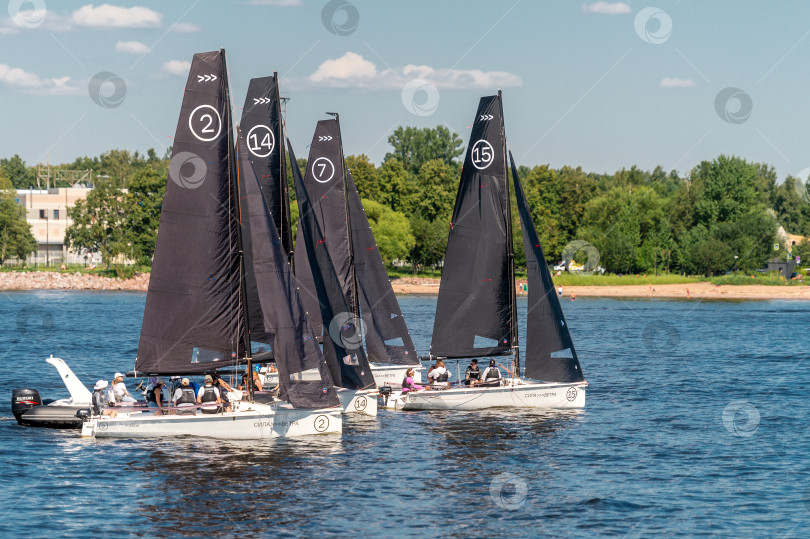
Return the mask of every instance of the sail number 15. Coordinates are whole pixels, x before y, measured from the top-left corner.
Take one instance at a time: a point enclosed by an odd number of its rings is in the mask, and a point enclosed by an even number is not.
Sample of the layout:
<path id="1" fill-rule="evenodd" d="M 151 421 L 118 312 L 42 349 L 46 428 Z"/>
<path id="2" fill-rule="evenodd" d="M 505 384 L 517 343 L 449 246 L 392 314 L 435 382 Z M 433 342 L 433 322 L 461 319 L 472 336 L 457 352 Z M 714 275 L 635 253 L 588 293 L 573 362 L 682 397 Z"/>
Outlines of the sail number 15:
<path id="1" fill-rule="evenodd" d="M 481 170 L 485 169 L 491 165 L 494 159 L 494 150 L 492 146 L 488 141 L 481 139 L 474 144 L 471 150 L 471 159 L 473 164 L 477 169 Z"/>

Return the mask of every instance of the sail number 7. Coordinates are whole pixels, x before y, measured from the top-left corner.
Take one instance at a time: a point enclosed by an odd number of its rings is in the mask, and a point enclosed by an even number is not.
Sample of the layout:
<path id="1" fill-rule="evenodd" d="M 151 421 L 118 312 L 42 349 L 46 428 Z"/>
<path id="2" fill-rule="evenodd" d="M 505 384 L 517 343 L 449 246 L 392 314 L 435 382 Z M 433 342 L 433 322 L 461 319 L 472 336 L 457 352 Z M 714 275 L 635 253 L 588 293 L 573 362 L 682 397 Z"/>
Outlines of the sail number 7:
<path id="1" fill-rule="evenodd" d="M 249 151 L 255 156 L 261 158 L 268 157 L 273 151 L 275 144 L 275 137 L 270 127 L 262 124 L 259 124 L 250 129 L 247 135 L 247 143 Z"/>
<path id="2" fill-rule="evenodd" d="M 471 150 L 471 159 L 473 164 L 477 169 L 481 170 L 485 169 L 491 165 L 494 159 L 494 150 L 492 146 L 488 141 L 481 139 L 474 144 Z"/>
<path id="3" fill-rule="evenodd" d="M 205 142 L 209 142 L 214 140 L 219 137 L 222 129 L 222 124 L 219 112 L 216 108 L 210 105 L 200 105 L 193 110 L 189 116 L 188 124 L 192 134 L 199 140 Z"/>
<path id="4" fill-rule="evenodd" d="M 319 157 L 312 163 L 311 170 L 312 174 L 315 180 L 320 183 L 327 183 L 332 179 L 335 173 L 335 167 L 331 160 L 325 157 Z"/>

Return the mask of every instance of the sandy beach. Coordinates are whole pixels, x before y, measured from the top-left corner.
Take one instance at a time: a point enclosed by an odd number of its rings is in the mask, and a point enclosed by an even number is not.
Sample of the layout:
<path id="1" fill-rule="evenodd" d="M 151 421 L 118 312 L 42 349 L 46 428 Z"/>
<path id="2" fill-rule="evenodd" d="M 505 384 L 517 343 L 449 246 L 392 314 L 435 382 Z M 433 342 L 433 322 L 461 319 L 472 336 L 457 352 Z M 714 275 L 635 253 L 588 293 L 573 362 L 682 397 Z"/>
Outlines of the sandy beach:
<path id="1" fill-rule="evenodd" d="M 723 285 L 717 286 L 709 282 L 683 284 L 603 286 L 564 286 L 564 297 L 569 298 L 572 293 L 577 297 L 669 298 L 692 299 L 810 299 L 810 286 Z M 0 290 L 99 290 L 144 291 L 148 288 L 149 274 L 145 273 L 130 279 L 117 279 L 88 274 L 61 272 L 6 272 L 0 273 Z M 392 286 L 396 294 L 416 294 L 433 295 L 438 294 L 440 279 L 409 277 L 392 280 Z M 524 281 L 517 281 L 518 295 L 525 295 Z"/>

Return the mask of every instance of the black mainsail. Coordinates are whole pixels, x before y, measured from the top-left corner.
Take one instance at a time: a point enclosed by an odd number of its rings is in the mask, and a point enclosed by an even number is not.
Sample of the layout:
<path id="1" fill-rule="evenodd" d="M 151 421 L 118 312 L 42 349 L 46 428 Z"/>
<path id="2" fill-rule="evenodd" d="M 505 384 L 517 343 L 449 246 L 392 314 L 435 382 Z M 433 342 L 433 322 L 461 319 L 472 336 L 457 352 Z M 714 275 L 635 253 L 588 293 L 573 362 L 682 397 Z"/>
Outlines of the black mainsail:
<path id="1" fill-rule="evenodd" d="M 280 397 L 298 408 L 319 408 L 339 405 L 339 401 L 327 366 L 306 315 L 283 245 L 271 216 L 256 173 L 249 159 L 249 141 L 245 140 L 244 133 L 240 130 L 237 149 L 238 165 L 240 222 L 242 226 L 246 265 L 250 266 L 255 279 L 259 311 L 264 315 L 261 320 L 263 333 L 271 337 L 270 342 L 279 373 Z"/>
<path id="2" fill-rule="evenodd" d="M 528 300 L 525 369 L 526 377 L 541 380 L 557 382 L 582 382 L 584 378 L 553 282 L 518 174 L 514 161 L 510 152 L 510 161 L 526 256 L 528 279 Z"/>
<path id="3" fill-rule="evenodd" d="M 513 275 L 508 189 L 506 170 L 505 140 L 500 95 L 481 98 L 473 126 L 462 172 L 450 228 L 436 311 L 430 355 L 451 358 L 481 357 L 509 354 L 517 343 L 516 334 L 514 301 L 515 287 Z"/>
<path id="4" fill-rule="evenodd" d="M 359 195 L 349 170 L 346 177 L 348 197 L 349 219 L 353 252 L 353 260 L 358 288 L 359 301 L 365 332 L 365 343 L 369 361 L 386 364 L 411 365 L 421 364 L 389 279 Z"/>
<path id="5" fill-rule="evenodd" d="M 239 237 L 238 223 L 235 218 L 236 199 L 232 177 L 232 125 L 224 51 L 195 54 L 191 66 L 176 132 L 145 309 L 135 368 L 139 372 L 154 374 L 190 373 L 203 372 L 238 362 L 245 357 L 246 328 L 241 313 Z"/>
<path id="6" fill-rule="evenodd" d="M 333 380 L 337 386 L 349 389 L 363 389 L 375 386 L 369 363 L 363 348 L 360 324 L 355 310 L 347 300 L 339 273 L 331 255 L 330 242 L 335 235 L 326 232 L 319 221 L 319 206 L 313 203 L 314 193 L 309 193 L 296 162 L 292 146 L 288 140 L 288 149 L 299 209 L 299 228 L 302 237 L 296 247 L 296 252 L 302 251 L 306 253 L 308 265 L 311 270 L 318 305 L 310 308 L 320 310 L 322 320 L 329 321 L 324 327 L 323 352 Z M 342 166 L 342 161 L 333 161 L 334 166 Z M 321 202 L 329 197 L 328 193 L 321 196 Z M 333 171 L 325 176 L 330 178 L 338 171 Z M 340 243 L 342 238 L 339 233 L 335 241 Z M 344 222 L 341 229 L 346 230 Z M 310 160 L 308 167 L 313 166 Z"/>

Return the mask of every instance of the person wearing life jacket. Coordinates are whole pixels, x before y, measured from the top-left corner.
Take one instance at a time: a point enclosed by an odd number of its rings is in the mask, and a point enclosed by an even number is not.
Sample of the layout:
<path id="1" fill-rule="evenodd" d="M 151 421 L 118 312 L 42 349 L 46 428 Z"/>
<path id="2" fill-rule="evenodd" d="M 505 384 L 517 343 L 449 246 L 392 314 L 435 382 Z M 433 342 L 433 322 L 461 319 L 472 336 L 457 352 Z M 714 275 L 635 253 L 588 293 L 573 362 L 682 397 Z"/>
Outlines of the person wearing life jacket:
<path id="1" fill-rule="evenodd" d="M 108 409 L 109 401 L 109 394 L 107 390 L 108 384 L 107 380 L 98 380 L 94 387 L 94 391 L 92 395 L 92 407 L 95 415 L 107 415 L 111 417 L 116 417 L 116 411 Z"/>
<path id="2" fill-rule="evenodd" d="M 501 375 L 499 367 L 496 365 L 496 361 L 493 359 L 491 359 L 487 368 L 483 371 L 482 376 L 482 380 L 481 385 L 490 386 L 499 386 L 501 381 Z"/>
<path id="3" fill-rule="evenodd" d="M 410 392 L 424 389 L 424 387 L 415 383 L 414 378 L 415 371 L 413 368 L 409 368 L 406 372 L 405 378 L 403 379 L 402 386 L 402 394 L 406 394 Z"/>
<path id="4" fill-rule="evenodd" d="M 160 416 L 163 415 L 163 391 L 164 383 L 162 379 L 158 378 L 154 382 L 147 387 L 146 398 L 149 409 L 154 411 L 154 415 Z"/>
<path id="5" fill-rule="evenodd" d="M 467 369 L 465 373 L 465 379 L 464 383 L 468 386 L 474 386 L 480 384 L 482 374 L 480 368 L 478 367 L 478 363 L 477 359 L 472 359 L 470 364 Z"/>
<path id="6" fill-rule="evenodd" d="M 449 389 L 450 385 L 449 378 L 450 374 L 445 367 L 445 364 L 443 360 L 439 359 L 436 364 L 435 368 L 428 373 L 429 385 L 430 389 Z"/>
<path id="7" fill-rule="evenodd" d="M 175 389 L 172 400 L 173 404 L 177 409 L 175 411 L 177 415 L 195 415 L 197 400 L 194 390 L 190 385 L 190 380 L 187 378 L 183 378 L 180 385 Z"/>
<path id="8" fill-rule="evenodd" d="M 197 395 L 197 403 L 202 405 L 201 411 L 205 414 L 214 414 L 219 413 L 222 409 L 220 405 L 222 402 L 219 389 L 213 385 L 213 377 L 210 375 L 205 375 L 205 385 L 199 391 Z"/>
<path id="9" fill-rule="evenodd" d="M 228 393 L 234 391 L 233 387 L 228 384 L 225 380 L 218 375 L 213 375 L 213 386 L 219 390 L 222 406 L 225 412 L 229 412 L 232 411 L 231 403 L 229 398 Z"/>

